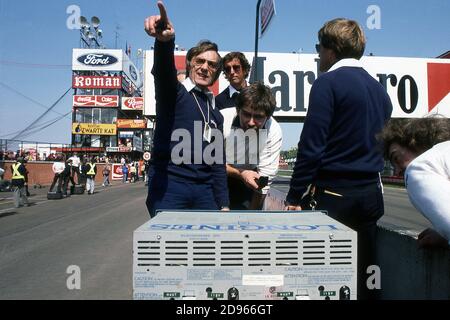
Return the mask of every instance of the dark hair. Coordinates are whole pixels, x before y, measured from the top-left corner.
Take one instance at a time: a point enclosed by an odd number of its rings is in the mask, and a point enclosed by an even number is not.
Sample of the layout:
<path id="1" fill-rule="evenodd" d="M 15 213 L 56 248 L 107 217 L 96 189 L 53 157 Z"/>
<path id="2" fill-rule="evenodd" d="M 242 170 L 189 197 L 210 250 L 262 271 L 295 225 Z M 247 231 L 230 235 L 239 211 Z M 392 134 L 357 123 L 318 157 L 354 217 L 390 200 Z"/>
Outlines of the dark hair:
<path id="1" fill-rule="evenodd" d="M 217 54 L 219 58 L 218 65 L 214 78 L 213 83 L 218 79 L 222 70 L 222 66 L 223 66 L 221 57 L 218 51 L 218 47 L 217 44 L 208 40 L 202 40 L 195 46 L 188 50 L 187 54 L 186 55 L 186 71 L 187 75 L 189 75 L 191 67 L 191 63 L 192 59 L 202 53 L 209 51 L 215 51 Z"/>
<path id="2" fill-rule="evenodd" d="M 378 136 L 378 138 L 383 144 L 384 157 L 387 159 L 389 156 L 389 149 L 392 144 L 395 143 L 412 151 L 418 154 L 420 154 L 431 148 L 436 144 L 445 141 L 450 140 L 450 119 L 432 116 L 434 117 L 407 119 L 391 119 Z"/>
<path id="3" fill-rule="evenodd" d="M 251 66 L 244 54 L 241 52 L 230 52 L 224 56 L 222 65 L 223 64 L 224 65 L 234 59 L 238 59 L 240 62 L 243 72 L 245 78 L 247 78 L 249 74 L 251 67 Z"/>
<path id="4" fill-rule="evenodd" d="M 267 117 L 271 117 L 275 111 L 276 105 L 276 101 L 269 87 L 260 82 L 256 82 L 242 89 L 237 97 L 236 102 L 236 107 L 238 111 L 246 106 L 250 106 L 251 109 L 257 111 L 264 111 Z"/>
<path id="5" fill-rule="evenodd" d="M 336 54 L 336 58 L 340 60 L 346 58 L 351 58 L 360 59 L 364 53 L 366 41 L 363 30 L 356 21 L 342 18 L 339 18 L 326 22 L 322 28 L 318 31 L 318 39 L 322 46 L 332 50 Z"/>

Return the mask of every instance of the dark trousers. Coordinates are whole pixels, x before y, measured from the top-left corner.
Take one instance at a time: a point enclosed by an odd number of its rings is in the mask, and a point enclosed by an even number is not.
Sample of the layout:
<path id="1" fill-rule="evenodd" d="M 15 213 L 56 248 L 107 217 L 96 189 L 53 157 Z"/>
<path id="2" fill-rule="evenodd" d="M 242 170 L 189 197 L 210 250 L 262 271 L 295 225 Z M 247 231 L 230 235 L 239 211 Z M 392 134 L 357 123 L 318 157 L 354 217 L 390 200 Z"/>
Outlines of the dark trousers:
<path id="1" fill-rule="evenodd" d="M 77 179 L 78 184 L 80 184 L 80 174 L 79 167 L 71 166 L 70 180 L 72 184 L 72 185 L 76 185 L 74 178 L 74 177 L 76 173 Z"/>
<path id="2" fill-rule="evenodd" d="M 52 192 L 55 186 L 56 183 L 57 185 L 56 184 L 57 191 L 55 191 L 59 193 L 61 192 L 61 188 L 63 183 L 63 175 L 61 174 L 55 173 L 51 186 L 49 191 Z"/>
<path id="3" fill-rule="evenodd" d="M 228 188 L 229 192 L 230 210 L 248 210 L 252 200 L 253 194 L 253 190 L 247 187 L 243 181 L 241 180 L 230 177 L 228 177 Z"/>
<path id="4" fill-rule="evenodd" d="M 148 179 L 150 179 L 147 199 L 146 203 L 149 213 L 152 218 L 156 215 L 157 210 L 167 209 L 206 210 L 218 210 L 218 206 L 214 197 L 213 186 L 209 184 L 194 183 L 190 183 L 178 181 L 167 175 L 154 175 Z"/>
<path id="5" fill-rule="evenodd" d="M 371 265 L 377 265 L 376 256 L 376 244 L 377 222 L 384 213 L 384 205 L 381 187 L 377 182 L 369 185 L 340 188 L 316 188 L 316 192 L 314 197 L 317 202 L 316 210 L 327 210 L 330 217 L 344 224 L 358 233 L 358 248 L 357 252 L 358 268 L 358 299 L 376 299 L 379 290 L 368 290 L 366 283 L 368 278 L 371 274 L 367 274 L 367 267 Z M 342 197 L 323 192 L 326 190 L 342 195 Z M 310 209 L 309 207 L 301 206 L 305 209 Z"/>

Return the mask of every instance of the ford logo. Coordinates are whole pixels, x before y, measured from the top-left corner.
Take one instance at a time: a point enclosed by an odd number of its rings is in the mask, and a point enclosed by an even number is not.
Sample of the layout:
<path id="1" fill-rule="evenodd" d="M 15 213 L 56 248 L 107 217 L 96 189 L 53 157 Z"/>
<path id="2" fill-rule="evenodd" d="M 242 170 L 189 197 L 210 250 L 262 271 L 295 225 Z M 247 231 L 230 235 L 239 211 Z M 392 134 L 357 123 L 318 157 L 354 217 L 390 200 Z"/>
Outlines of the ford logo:
<path id="1" fill-rule="evenodd" d="M 137 73 L 135 68 L 131 65 L 129 67 L 129 71 L 132 78 L 132 79 L 136 81 L 137 79 Z"/>
<path id="2" fill-rule="evenodd" d="M 84 55 L 78 57 L 77 61 L 85 65 L 92 66 L 106 66 L 111 65 L 117 62 L 119 60 L 113 56 L 105 54 L 100 54 L 93 53 Z"/>

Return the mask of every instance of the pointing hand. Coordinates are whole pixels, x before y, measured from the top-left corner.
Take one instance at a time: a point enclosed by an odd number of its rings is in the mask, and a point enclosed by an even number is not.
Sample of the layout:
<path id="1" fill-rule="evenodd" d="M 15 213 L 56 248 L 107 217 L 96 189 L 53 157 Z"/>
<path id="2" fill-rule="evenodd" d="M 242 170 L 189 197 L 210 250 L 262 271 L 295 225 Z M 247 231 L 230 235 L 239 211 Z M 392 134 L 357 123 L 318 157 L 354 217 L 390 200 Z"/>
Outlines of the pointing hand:
<path id="1" fill-rule="evenodd" d="M 161 15 L 156 15 L 145 18 L 145 30 L 150 37 L 154 37 L 158 40 L 164 42 L 171 40 L 175 35 L 175 31 L 172 24 L 168 18 L 166 10 L 164 4 L 159 0 L 157 4 Z"/>

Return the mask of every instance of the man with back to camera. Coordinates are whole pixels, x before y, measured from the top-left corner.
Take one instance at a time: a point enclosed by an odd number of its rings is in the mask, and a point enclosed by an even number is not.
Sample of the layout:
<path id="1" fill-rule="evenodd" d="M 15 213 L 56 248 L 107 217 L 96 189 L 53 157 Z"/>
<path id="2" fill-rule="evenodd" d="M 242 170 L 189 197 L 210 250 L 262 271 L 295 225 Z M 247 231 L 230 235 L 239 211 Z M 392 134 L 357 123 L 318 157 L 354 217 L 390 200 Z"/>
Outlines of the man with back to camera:
<path id="1" fill-rule="evenodd" d="M 276 102 L 269 87 L 258 82 L 244 88 L 236 99 L 236 108 L 230 108 L 222 109 L 221 112 L 224 117 L 224 135 L 226 147 L 226 152 L 228 183 L 230 202 L 230 209 L 241 210 L 261 210 L 272 181 L 278 171 L 280 154 L 282 142 L 282 132 L 280 126 L 272 116 L 275 110 Z"/>
<path id="2" fill-rule="evenodd" d="M 226 79 L 229 81 L 230 85 L 219 94 L 216 98 L 216 106 L 221 110 L 227 108 L 236 107 L 236 99 L 240 91 L 248 85 L 246 79 L 249 74 L 251 66 L 243 53 L 239 52 L 231 52 L 224 56 L 223 60 L 224 72 Z"/>
<path id="3" fill-rule="evenodd" d="M 188 77 L 182 83 L 177 80 L 177 73 L 174 60 L 175 32 L 173 25 L 167 16 L 166 10 L 162 2 L 158 1 L 160 15 L 148 17 L 145 21 L 145 30 L 151 37 L 155 37 L 153 74 L 155 82 L 156 112 L 156 126 L 154 136 L 154 145 L 149 172 L 149 189 L 146 204 L 152 218 L 156 215 L 157 210 L 164 209 L 181 209 L 228 210 L 228 194 L 226 177 L 225 160 L 223 156 L 220 162 L 206 163 L 203 154 L 206 148 L 215 141 L 215 130 L 223 131 L 223 118 L 216 106 L 214 96 L 208 89 L 217 79 L 221 70 L 221 58 L 216 44 L 209 41 L 203 41 L 188 51 L 186 57 L 186 70 Z M 183 155 L 172 153 L 180 141 L 172 141 L 173 132 L 178 133 L 189 133 L 191 150 L 184 150 Z M 197 154 L 195 147 L 199 143 L 202 154 Z M 190 158 L 186 162 L 185 157 Z"/>
<path id="4" fill-rule="evenodd" d="M 319 43 L 316 47 L 320 58 L 320 71 L 326 72 L 318 77 L 311 88 L 308 110 L 298 146 L 298 153 L 286 201 L 286 210 L 310 209 L 308 203 L 311 198 L 317 202 L 315 209 L 328 211 L 328 215 L 358 232 L 358 298 L 366 299 L 375 297 L 367 290 L 366 281 L 368 276 L 366 272 L 368 266 L 376 264 L 375 258 L 377 221 L 384 213 L 382 189 L 379 172 L 383 171 L 384 163 L 382 154 L 377 146 L 376 135 L 380 132 L 392 113 L 392 104 L 383 86 L 364 70 L 359 60 L 364 52 L 366 40 L 362 29 L 356 21 L 339 18 L 327 22 L 318 33 Z M 304 198 L 309 186 L 316 186 L 310 189 L 309 196 Z"/>

